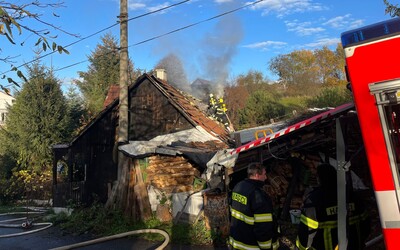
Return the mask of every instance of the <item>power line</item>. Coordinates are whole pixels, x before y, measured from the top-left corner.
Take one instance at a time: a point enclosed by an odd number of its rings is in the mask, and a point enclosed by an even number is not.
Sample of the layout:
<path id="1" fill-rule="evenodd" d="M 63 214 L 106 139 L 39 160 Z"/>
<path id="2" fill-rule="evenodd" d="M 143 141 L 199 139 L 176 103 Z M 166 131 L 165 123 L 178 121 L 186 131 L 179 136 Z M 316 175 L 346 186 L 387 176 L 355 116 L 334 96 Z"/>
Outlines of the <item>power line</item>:
<path id="1" fill-rule="evenodd" d="M 215 19 L 232 13 L 248 7 L 259 3 L 264 1 L 266 0 L 259 0 L 242 6 L 237 8 L 217 15 L 197 22 L 187 25 L 171 31 L 165 33 L 160 35 L 155 36 L 128 46 L 128 48 L 131 47 L 137 46 L 144 43 L 172 34 L 186 29 L 200 24 L 206 22 L 210 21 Z M 85 60 L 57 69 L 53 70 L 56 71 L 60 71 L 64 69 L 69 68 L 88 61 L 89 60 Z M 109 54 L 109 53 L 113 53 L 115 51 L 110 51 L 100 56 L 105 56 Z"/>
<path id="2" fill-rule="evenodd" d="M 168 9 L 182 4 L 190 1 L 192 0 L 186 0 L 179 2 L 159 9 L 142 14 L 131 18 L 127 20 L 127 22 L 147 16 Z M 80 42 L 96 35 L 114 27 L 120 24 L 118 22 L 114 24 L 100 30 L 92 34 L 82 38 L 63 47 L 64 48 L 70 47 L 71 46 Z M 30 61 L 13 68 L 13 69 L 17 69 L 21 67 L 25 66 L 57 52 L 58 52 L 57 49 L 56 51 L 52 51 L 48 53 L 38 57 Z M 3 75 L 12 71 L 13 70 L 9 70 L 7 71 L 0 74 Z M 78 63 L 77 63 L 73 65 L 80 64 Z"/>

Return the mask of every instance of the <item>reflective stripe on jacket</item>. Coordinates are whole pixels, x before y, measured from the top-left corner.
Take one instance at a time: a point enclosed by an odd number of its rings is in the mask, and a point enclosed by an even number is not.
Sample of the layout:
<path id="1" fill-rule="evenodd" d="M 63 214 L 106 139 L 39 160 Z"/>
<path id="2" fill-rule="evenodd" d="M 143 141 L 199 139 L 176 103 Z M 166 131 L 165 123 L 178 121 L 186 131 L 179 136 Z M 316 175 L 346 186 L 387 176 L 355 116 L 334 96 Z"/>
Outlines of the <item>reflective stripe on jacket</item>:
<path id="1" fill-rule="evenodd" d="M 236 249 L 278 249 L 279 244 L 277 238 L 276 223 L 273 218 L 273 209 L 271 200 L 266 193 L 262 190 L 263 182 L 254 180 L 246 179 L 237 184 L 233 190 L 232 194 L 231 215 L 231 229 L 229 241 L 231 246 Z"/>
<path id="2" fill-rule="evenodd" d="M 318 189 L 314 190 L 305 202 L 303 210 L 300 219 L 300 223 L 298 231 L 298 236 L 296 242 L 297 247 L 301 250 L 315 250 L 313 249 L 319 250 L 323 249 L 328 250 L 332 250 L 336 248 L 338 244 L 337 225 L 338 227 L 337 217 L 336 194 L 324 194 Z M 364 247 L 364 242 L 369 232 L 369 218 L 367 212 L 364 210 L 362 205 L 356 200 L 350 200 L 348 207 L 348 225 L 347 229 L 348 237 L 348 249 L 352 250 L 363 249 Z"/>

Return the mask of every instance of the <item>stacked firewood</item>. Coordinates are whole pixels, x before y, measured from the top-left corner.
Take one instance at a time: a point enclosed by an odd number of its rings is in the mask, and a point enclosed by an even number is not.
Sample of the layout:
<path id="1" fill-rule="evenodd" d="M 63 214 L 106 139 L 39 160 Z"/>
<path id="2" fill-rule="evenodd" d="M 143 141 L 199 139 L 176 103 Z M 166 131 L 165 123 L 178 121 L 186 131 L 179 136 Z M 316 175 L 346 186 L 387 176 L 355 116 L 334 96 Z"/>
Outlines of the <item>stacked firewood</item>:
<path id="1" fill-rule="evenodd" d="M 287 202 L 287 199 L 290 199 L 290 209 L 297 209 L 302 207 L 304 192 L 307 187 L 317 185 L 316 168 L 320 162 L 320 158 L 310 155 L 301 155 L 301 161 L 303 164 L 297 166 L 291 166 L 288 161 L 282 160 L 276 160 L 271 163 L 270 170 L 267 174 L 268 178 L 264 187 L 264 189 L 273 201 L 275 207 L 282 209 Z M 290 185 L 296 185 L 293 187 L 293 191 L 289 196 L 289 189 Z M 299 173 L 295 177 L 293 168 L 300 168 L 295 172 Z M 297 178 L 296 181 L 292 179 Z"/>
<path id="2" fill-rule="evenodd" d="M 148 165 L 145 171 L 145 182 L 147 185 L 151 184 L 156 188 L 168 194 L 179 192 L 193 191 L 193 186 L 194 178 L 200 176 L 200 173 L 188 160 L 181 156 L 162 156 L 158 155 L 149 157 Z"/>

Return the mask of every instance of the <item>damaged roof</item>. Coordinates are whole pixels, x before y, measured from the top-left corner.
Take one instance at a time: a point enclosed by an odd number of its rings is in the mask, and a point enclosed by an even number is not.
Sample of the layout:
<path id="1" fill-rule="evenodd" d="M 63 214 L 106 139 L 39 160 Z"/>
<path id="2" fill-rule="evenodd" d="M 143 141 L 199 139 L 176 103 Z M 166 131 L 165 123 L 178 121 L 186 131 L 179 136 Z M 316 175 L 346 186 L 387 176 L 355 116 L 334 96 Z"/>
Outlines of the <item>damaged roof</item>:
<path id="1" fill-rule="evenodd" d="M 197 125 L 203 127 L 207 132 L 216 137 L 220 139 L 227 144 L 230 144 L 230 139 L 229 132 L 225 129 L 223 125 L 207 116 L 197 107 L 193 101 L 192 101 L 181 92 L 169 84 L 165 81 L 155 77 L 156 76 L 145 74 L 149 79 L 167 98 L 170 102 L 173 105 L 195 126 Z"/>
<path id="2" fill-rule="evenodd" d="M 195 127 L 200 126 L 208 133 L 221 141 L 222 142 L 214 141 L 214 146 L 220 149 L 227 148 L 232 143 L 228 132 L 223 125 L 210 118 L 203 112 L 181 92 L 172 86 L 166 81 L 159 79 L 152 75 L 145 73 L 129 86 L 129 91 L 137 85 L 147 79 L 155 86 L 182 115 Z M 94 124 L 102 118 L 107 112 L 115 107 L 119 102 L 119 85 L 111 85 L 110 90 L 104 103 L 105 108 L 83 128 L 80 132 L 69 144 L 70 146 Z M 61 146 L 60 145 L 54 145 L 53 148 Z"/>

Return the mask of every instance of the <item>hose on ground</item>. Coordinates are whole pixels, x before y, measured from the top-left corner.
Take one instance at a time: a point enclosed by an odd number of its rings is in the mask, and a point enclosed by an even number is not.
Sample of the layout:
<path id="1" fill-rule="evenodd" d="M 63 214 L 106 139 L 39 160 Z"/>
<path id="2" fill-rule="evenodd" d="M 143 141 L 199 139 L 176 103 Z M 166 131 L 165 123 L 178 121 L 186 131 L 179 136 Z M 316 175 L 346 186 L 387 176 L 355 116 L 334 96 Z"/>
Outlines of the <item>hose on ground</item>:
<path id="1" fill-rule="evenodd" d="M 52 226 L 54 224 L 52 223 L 33 223 L 32 226 L 45 226 L 37 229 L 22 232 L 18 233 L 4 235 L 0 235 L 0 238 L 4 238 L 11 237 L 20 236 L 32 233 L 41 231 L 46 229 Z M 18 227 L 23 227 L 20 225 L 18 225 Z"/>
<path id="2" fill-rule="evenodd" d="M 17 233 L 2 235 L 0 235 L 0 238 L 5 238 L 19 236 L 37 232 L 44 230 L 52 226 L 54 224 L 49 222 L 38 223 L 34 223 L 31 221 L 29 221 L 27 217 L 22 217 L 24 218 L 19 218 L 11 219 L 0 221 L 0 227 L 13 228 L 22 228 L 26 229 L 33 226 L 45 226 L 36 229 Z M 43 214 L 45 211 L 41 210 L 43 211 L 29 212 L 12 212 L 0 214 L 0 216 L 15 215 L 39 214 Z M 5 222 L 10 222 L 19 221 L 22 220 L 27 220 L 21 224 L 8 224 Z"/>
<path id="3" fill-rule="evenodd" d="M 78 243 L 70 245 L 60 247 L 51 249 L 52 250 L 65 250 L 77 248 L 99 243 L 106 241 L 118 239 L 133 235 L 145 233 L 156 233 L 161 234 L 165 238 L 163 243 L 158 247 L 157 246 L 156 250 L 162 250 L 168 245 L 170 238 L 167 232 L 164 231 L 159 229 L 143 229 L 139 230 L 136 230 L 118 234 L 104 237 L 96 239 Z"/>

